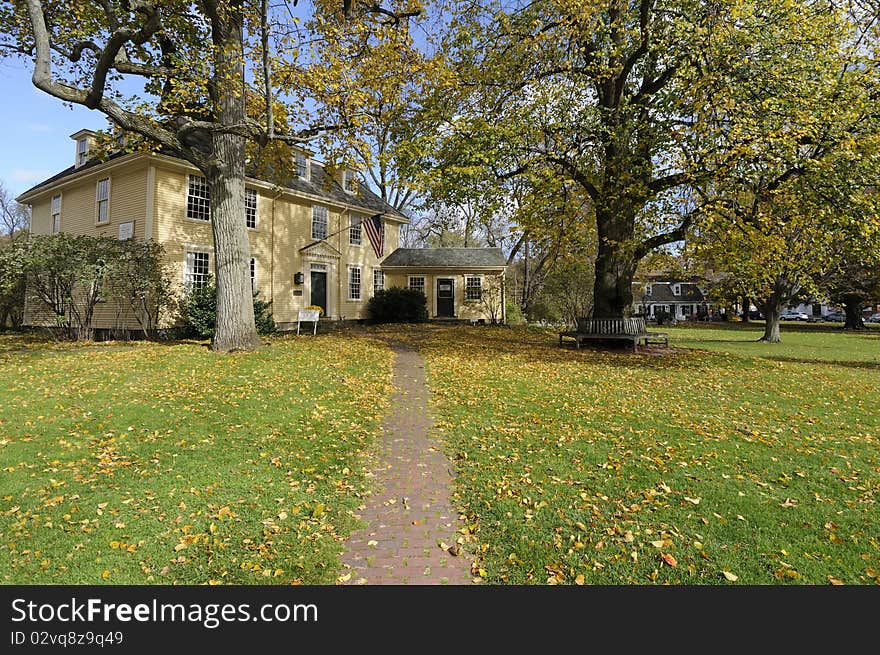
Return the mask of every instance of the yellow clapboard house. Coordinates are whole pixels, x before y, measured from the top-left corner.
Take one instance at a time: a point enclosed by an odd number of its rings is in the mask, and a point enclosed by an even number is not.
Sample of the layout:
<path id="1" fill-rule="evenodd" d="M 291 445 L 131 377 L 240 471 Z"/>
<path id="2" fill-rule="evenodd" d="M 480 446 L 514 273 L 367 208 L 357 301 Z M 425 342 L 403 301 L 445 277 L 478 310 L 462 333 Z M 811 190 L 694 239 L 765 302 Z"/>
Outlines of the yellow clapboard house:
<path id="1" fill-rule="evenodd" d="M 430 318 L 478 321 L 500 320 L 503 313 L 503 277 L 506 261 L 499 248 L 400 249 L 400 230 L 410 219 L 389 205 L 360 182 L 355 171 L 344 171 L 334 179 L 308 151 L 297 151 L 281 184 L 248 177 L 246 181 L 245 214 L 250 244 L 252 284 L 262 299 L 272 301 L 272 314 L 280 329 L 295 328 L 298 311 L 310 305 L 321 306 L 328 320 L 359 320 L 366 317 L 366 304 L 377 290 L 394 286 L 412 287 L 425 292 Z M 205 181 L 196 168 L 180 158 L 148 152 L 118 153 L 101 161 L 89 155 L 95 148 L 96 133 L 84 129 L 70 136 L 76 144 L 74 165 L 29 189 L 17 199 L 32 207 L 31 233 L 39 236 L 61 232 L 126 239 L 154 240 L 163 246 L 169 270 L 181 293 L 189 285 L 200 285 L 213 275 L 213 239 L 210 221 L 210 200 Z M 96 329 L 137 328 L 135 320 L 122 316 L 108 301 L 96 308 L 93 324 Z M 38 326 L 50 320 L 29 303 L 25 323 Z"/>

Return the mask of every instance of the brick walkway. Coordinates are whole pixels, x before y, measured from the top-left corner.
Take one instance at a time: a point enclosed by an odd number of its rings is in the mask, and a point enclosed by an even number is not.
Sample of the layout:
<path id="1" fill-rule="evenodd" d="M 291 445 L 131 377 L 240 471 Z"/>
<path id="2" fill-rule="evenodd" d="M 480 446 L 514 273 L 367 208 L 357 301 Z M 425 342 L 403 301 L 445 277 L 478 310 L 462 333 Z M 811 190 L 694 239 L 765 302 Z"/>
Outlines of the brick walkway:
<path id="1" fill-rule="evenodd" d="M 426 384 L 423 357 L 407 346 L 395 342 L 392 347 L 395 352 L 394 373 L 395 392 L 392 397 L 392 410 L 384 425 L 379 463 L 375 472 L 377 488 L 360 515 L 368 527 L 352 533 L 342 558 L 343 569 L 340 581 L 346 584 L 471 584 L 470 563 L 462 549 L 457 557 L 440 547 L 441 542 L 456 551 L 455 545 L 461 523 L 449 500 L 449 489 L 452 482 L 451 463 L 437 442 L 429 436 L 432 421 L 428 408 L 430 393 Z"/>

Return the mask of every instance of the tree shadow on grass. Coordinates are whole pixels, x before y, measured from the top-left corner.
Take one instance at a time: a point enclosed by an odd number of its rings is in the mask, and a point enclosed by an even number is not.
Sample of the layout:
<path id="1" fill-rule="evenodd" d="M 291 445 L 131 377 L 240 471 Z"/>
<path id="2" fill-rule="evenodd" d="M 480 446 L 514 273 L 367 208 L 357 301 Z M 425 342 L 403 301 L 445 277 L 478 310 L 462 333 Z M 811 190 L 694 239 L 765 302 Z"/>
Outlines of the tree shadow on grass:
<path id="1" fill-rule="evenodd" d="M 873 370 L 880 371 L 880 362 L 863 361 L 855 360 L 833 360 L 813 358 L 804 358 L 774 355 L 756 355 L 757 357 L 783 363 L 795 363 L 810 364 L 826 366 L 830 365 L 851 368 Z"/>
<path id="2" fill-rule="evenodd" d="M 695 365 L 694 354 L 706 355 L 717 361 L 716 354 L 705 351 L 689 349 L 651 347 L 634 354 L 630 347 L 607 349 L 585 346 L 579 349 L 569 344 L 559 345 L 558 332 L 543 332 L 513 328 L 484 326 L 480 327 L 455 327 L 435 329 L 421 333 L 419 338 L 413 338 L 418 329 L 410 333 L 406 331 L 394 335 L 425 354 L 455 355 L 464 360 L 480 360 L 491 362 L 514 358 L 526 365 L 533 363 L 566 366 L 577 364 L 665 370 L 685 368 L 692 369 Z"/>

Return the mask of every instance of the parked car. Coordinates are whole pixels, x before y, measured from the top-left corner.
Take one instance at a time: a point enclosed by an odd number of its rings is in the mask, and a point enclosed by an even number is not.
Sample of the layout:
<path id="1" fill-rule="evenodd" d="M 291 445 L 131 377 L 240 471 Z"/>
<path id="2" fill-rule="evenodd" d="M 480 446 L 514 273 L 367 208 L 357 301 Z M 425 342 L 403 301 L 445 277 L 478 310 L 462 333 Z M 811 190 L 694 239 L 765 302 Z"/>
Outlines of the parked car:
<path id="1" fill-rule="evenodd" d="M 843 312 L 839 312 L 831 312 L 823 316 L 822 320 L 829 322 L 845 322 L 846 318 L 846 314 Z"/>
<path id="2" fill-rule="evenodd" d="M 780 315 L 780 320 L 786 320 L 807 321 L 810 317 L 806 313 L 797 311 L 786 311 Z"/>
<path id="3" fill-rule="evenodd" d="M 871 315 L 864 319 L 864 322 L 869 323 L 880 323 L 880 313 L 876 313 L 872 315 Z"/>

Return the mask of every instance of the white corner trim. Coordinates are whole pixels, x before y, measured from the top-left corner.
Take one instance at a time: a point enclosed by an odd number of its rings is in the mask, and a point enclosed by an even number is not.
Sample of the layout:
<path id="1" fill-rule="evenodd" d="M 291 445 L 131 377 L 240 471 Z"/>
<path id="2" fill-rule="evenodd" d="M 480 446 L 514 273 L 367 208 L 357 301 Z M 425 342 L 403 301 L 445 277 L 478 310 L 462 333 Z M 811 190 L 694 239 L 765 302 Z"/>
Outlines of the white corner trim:
<path id="1" fill-rule="evenodd" d="M 144 223 L 144 240 L 147 241 L 153 239 L 153 232 L 155 201 L 156 173 L 155 165 L 148 165 L 146 185 L 146 195 Z"/>

